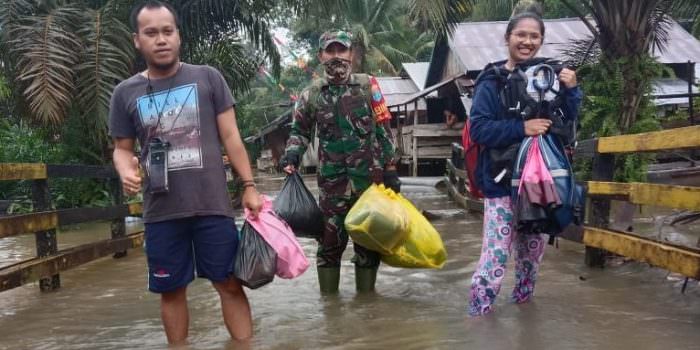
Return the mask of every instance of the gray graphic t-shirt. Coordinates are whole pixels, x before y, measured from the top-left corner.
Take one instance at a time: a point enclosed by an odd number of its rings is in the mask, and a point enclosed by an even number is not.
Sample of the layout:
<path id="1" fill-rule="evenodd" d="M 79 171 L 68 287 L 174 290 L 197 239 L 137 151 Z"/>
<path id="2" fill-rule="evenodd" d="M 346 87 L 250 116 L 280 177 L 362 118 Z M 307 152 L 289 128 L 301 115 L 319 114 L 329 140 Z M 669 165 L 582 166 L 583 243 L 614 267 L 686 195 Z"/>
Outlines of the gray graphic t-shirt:
<path id="1" fill-rule="evenodd" d="M 149 135 L 170 143 L 168 154 L 169 193 L 149 195 L 148 177 L 144 178 L 144 222 L 149 223 L 193 216 L 216 215 L 233 216 L 226 184 L 217 124 L 217 115 L 236 104 L 222 75 L 212 67 L 182 64 L 177 74 L 170 78 L 149 80 L 140 73 L 118 84 L 112 97 L 109 116 L 110 136 L 118 138 L 135 138 L 143 148 Z M 146 160 L 142 160 L 142 167 L 148 167 Z"/>

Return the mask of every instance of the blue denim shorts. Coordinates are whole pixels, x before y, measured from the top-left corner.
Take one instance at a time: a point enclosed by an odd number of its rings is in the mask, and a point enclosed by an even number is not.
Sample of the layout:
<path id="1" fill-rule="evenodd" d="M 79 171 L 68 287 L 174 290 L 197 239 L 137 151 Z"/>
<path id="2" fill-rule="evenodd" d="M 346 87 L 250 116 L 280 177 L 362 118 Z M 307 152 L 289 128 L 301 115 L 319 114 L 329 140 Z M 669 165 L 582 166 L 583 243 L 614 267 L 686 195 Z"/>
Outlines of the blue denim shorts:
<path id="1" fill-rule="evenodd" d="M 168 292 L 187 285 L 194 279 L 195 273 L 199 277 L 208 279 L 214 282 L 220 282 L 227 279 L 232 275 L 234 262 L 238 243 L 238 232 L 233 218 L 222 216 L 197 216 L 145 224 L 145 247 L 148 263 L 148 289 L 153 292 L 160 293 Z"/>

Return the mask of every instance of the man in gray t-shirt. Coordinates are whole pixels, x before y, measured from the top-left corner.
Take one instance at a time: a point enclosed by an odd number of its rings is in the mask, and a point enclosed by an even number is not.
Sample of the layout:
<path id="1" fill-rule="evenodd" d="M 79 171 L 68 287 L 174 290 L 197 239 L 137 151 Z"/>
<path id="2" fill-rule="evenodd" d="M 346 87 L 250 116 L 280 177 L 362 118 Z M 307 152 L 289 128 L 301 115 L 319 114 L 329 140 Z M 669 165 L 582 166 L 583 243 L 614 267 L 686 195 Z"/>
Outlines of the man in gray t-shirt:
<path id="1" fill-rule="evenodd" d="M 247 298 L 239 282 L 231 276 L 238 239 L 227 188 L 221 149 L 222 145 L 234 168 L 243 180 L 244 188 L 242 203 L 256 216 L 262 204 L 254 183 L 248 157 L 236 124 L 233 97 L 222 75 L 213 68 L 182 63 L 179 59 L 180 42 L 175 11 L 169 4 L 151 0 L 137 6 L 132 12 L 131 23 L 134 30 L 134 43 L 145 59 L 148 69 L 120 83 L 115 89 L 111 101 L 109 127 L 115 144 L 114 163 L 122 181 L 124 191 L 129 194 L 139 193 L 142 186 L 139 165 L 144 171 L 144 212 L 146 253 L 148 261 L 149 290 L 161 294 L 161 315 L 169 344 L 180 344 L 186 341 L 189 317 L 187 307 L 186 288 L 196 275 L 211 280 L 220 296 L 225 323 L 232 337 L 244 340 L 252 335 L 252 321 Z M 140 163 L 134 152 L 136 139 L 142 149 Z M 163 186 L 164 175 L 167 175 L 167 186 Z"/>

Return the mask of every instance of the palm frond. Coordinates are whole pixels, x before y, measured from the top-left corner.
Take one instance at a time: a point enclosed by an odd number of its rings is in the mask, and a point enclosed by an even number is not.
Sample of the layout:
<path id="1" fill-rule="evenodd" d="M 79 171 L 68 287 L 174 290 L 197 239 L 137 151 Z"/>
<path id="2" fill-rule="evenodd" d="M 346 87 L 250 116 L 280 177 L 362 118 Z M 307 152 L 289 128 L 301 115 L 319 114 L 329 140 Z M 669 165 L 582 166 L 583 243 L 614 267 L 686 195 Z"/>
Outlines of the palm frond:
<path id="1" fill-rule="evenodd" d="M 10 31 L 18 24 L 18 20 L 22 17 L 31 14 L 35 9 L 36 3 L 28 0 L 5 0 L 0 2 L 0 58 L 3 62 L 6 70 L 10 69 L 10 67 L 6 67 L 15 59 L 10 55 L 9 42 L 12 38 L 10 35 Z"/>
<path id="2" fill-rule="evenodd" d="M 85 16 L 89 18 L 77 32 L 84 43 L 84 49 L 81 63 L 76 67 L 77 75 L 77 84 L 76 102 L 81 108 L 80 113 L 89 130 L 94 130 L 94 141 L 107 142 L 107 118 L 111 94 L 116 83 L 128 77 L 135 54 L 130 38 L 130 29 L 110 13 L 111 8 L 107 7 L 100 10 L 88 10 Z"/>
<path id="3" fill-rule="evenodd" d="M 227 40 L 213 43 L 207 43 L 203 42 L 198 45 L 195 50 L 196 54 L 193 58 L 192 63 L 208 65 L 213 67 L 220 71 L 228 83 L 234 93 L 241 93 L 250 89 L 250 82 L 255 77 L 257 70 L 263 59 L 247 48 L 238 40 Z"/>
<path id="4" fill-rule="evenodd" d="M 370 13 L 369 14 L 370 16 L 368 25 L 373 26 L 378 23 L 385 22 L 391 26 L 391 22 L 383 20 L 386 18 L 386 14 L 390 12 L 392 8 L 396 6 L 396 2 L 393 0 L 382 0 L 377 2 L 373 8 L 369 9 Z"/>
<path id="5" fill-rule="evenodd" d="M 473 7 L 475 0 L 412 0 L 408 3 L 409 15 L 410 19 L 419 25 L 418 27 L 424 29 L 431 29 L 440 36 L 449 36 L 454 30 L 457 23 L 466 18 Z"/>
<path id="6" fill-rule="evenodd" d="M 370 72 L 376 75 L 383 75 L 387 73 L 390 75 L 396 75 L 398 74 L 397 70 L 389 59 L 379 49 L 373 48 L 367 53 L 368 59 L 368 65 L 370 68 Z"/>
<path id="7" fill-rule="evenodd" d="M 66 111 L 73 98 L 74 82 L 74 67 L 79 63 L 82 50 L 80 40 L 74 33 L 75 25 L 84 21 L 82 8 L 74 6 L 66 6 L 53 9 L 47 14 L 21 17 L 18 24 L 10 29 L 10 36 L 14 38 L 10 43 L 11 54 L 16 55 L 18 69 L 16 78 L 23 88 L 23 96 L 27 100 L 33 119 L 47 125 L 58 125 L 65 117 Z"/>
<path id="8" fill-rule="evenodd" d="M 276 5 L 276 1 L 270 0 L 229 1 L 225 0 L 194 1 L 188 0 L 176 0 L 172 2 L 180 12 L 183 43 L 196 43 L 203 40 L 213 42 L 221 40 L 228 40 L 233 37 L 243 36 L 249 40 L 255 48 L 263 52 L 273 69 L 273 74 L 278 76 L 280 71 L 280 56 L 272 37 L 270 25 L 270 16 L 271 10 Z M 183 54 L 187 57 L 192 54 L 191 44 L 183 46 Z"/>
<path id="9" fill-rule="evenodd" d="M 401 66 L 401 63 L 410 62 L 415 62 L 415 57 L 388 44 L 384 44 L 379 47 L 379 49 L 386 58 L 391 62 L 396 72 L 396 68 Z"/>

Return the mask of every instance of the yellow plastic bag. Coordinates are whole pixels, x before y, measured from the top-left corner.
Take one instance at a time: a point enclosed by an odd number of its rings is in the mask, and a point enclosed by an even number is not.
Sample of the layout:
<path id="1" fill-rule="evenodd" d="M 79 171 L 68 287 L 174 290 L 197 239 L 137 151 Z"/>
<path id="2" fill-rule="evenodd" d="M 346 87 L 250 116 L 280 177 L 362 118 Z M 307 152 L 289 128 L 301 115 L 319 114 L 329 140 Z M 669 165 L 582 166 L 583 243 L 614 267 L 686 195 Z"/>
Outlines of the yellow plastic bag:
<path id="1" fill-rule="evenodd" d="M 408 217 L 406 211 L 400 203 L 399 196 L 392 190 L 380 185 L 373 184 L 363 193 L 347 214 L 345 221 L 345 228 L 353 242 L 371 250 L 384 254 L 392 254 L 393 250 L 407 237 Z"/>
<path id="2" fill-rule="evenodd" d="M 446 260 L 447 256 L 440 234 L 436 230 L 422 214 L 412 203 L 402 196 L 398 195 L 400 203 L 408 214 L 409 218 L 408 236 L 406 240 L 394 250 L 394 254 L 387 254 L 382 256 L 382 261 L 390 266 L 410 268 L 442 268 Z"/>

